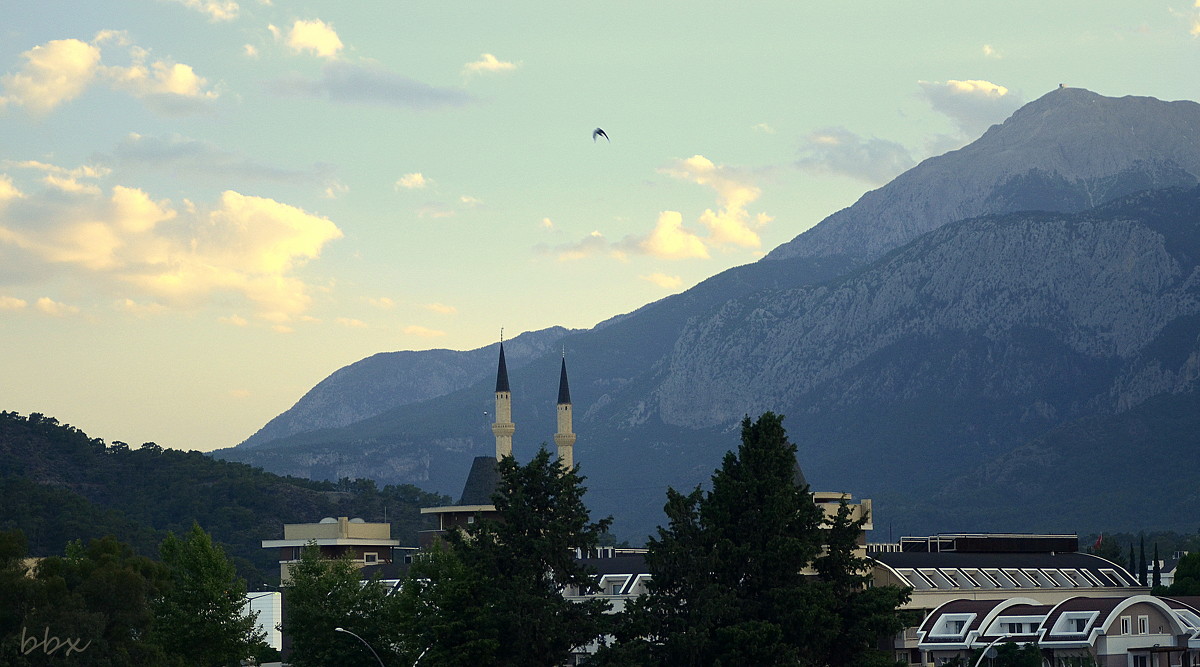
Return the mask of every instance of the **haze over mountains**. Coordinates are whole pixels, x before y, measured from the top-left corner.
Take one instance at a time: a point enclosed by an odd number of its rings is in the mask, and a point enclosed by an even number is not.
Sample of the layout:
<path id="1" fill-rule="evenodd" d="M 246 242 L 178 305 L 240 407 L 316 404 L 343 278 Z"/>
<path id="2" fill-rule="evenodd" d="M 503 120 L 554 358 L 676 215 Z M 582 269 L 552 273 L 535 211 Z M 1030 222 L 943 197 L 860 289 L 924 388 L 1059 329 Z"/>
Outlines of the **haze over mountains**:
<path id="1" fill-rule="evenodd" d="M 690 289 L 583 331 L 548 329 L 506 341 L 520 460 L 552 438 L 560 350 L 567 352 L 578 437 L 575 459 L 589 479 L 588 501 L 597 515 L 613 514 L 615 533 L 637 539 L 658 525 L 666 487 L 687 488 L 707 480 L 725 450 L 735 447 L 739 419 L 771 409 L 782 414 L 814 490 L 843 491 L 875 499 L 876 529 L 912 534 L 948 530 L 1079 531 L 1161 527 L 1194 529 L 1200 459 L 1195 402 L 1200 356 L 1200 104 L 1132 97 L 1108 98 L 1080 89 L 1059 89 L 1029 104 L 967 147 L 925 161 L 752 264 L 726 271 Z M 490 425 L 496 346 L 468 352 L 433 351 L 380 354 L 334 373 L 243 445 L 216 454 L 285 474 L 323 478 L 366 477 L 458 495 L 472 457 L 494 451 Z"/>

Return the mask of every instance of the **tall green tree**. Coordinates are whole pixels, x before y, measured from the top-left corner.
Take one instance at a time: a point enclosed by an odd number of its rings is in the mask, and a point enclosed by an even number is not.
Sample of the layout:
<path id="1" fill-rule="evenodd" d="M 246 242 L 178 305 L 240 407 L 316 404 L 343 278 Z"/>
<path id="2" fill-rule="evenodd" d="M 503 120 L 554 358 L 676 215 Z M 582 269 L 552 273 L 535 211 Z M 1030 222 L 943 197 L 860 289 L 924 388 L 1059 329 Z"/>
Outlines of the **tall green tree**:
<path id="1" fill-rule="evenodd" d="M 1200 596 L 1200 552 L 1185 555 L 1181 558 L 1177 565 L 1173 582 L 1168 588 L 1168 594 L 1174 596 Z"/>
<path id="2" fill-rule="evenodd" d="M 586 490 L 577 467 L 567 471 L 543 446 L 528 464 L 522 465 L 507 456 L 497 463 L 499 485 L 492 499 L 500 518 L 496 520 L 481 517 L 464 530 L 453 530 L 445 535 L 446 548 L 416 562 L 401 594 L 406 613 L 404 642 L 410 660 L 425 652 L 422 663 L 445 665 L 560 665 L 569 659 L 572 650 L 586 645 L 603 635 L 607 603 L 596 599 L 574 601 L 564 598 L 563 591 L 595 592 L 593 575 L 574 556 L 575 548 L 594 549 L 612 521 L 608 518 L 593 523 L 582 499 Z"/>
<path id="3" fill-rule="evenodd" d="M 342 628 L 359 636 L 388 664 L 405 664 L 400 656 L 397 633 L 397 605 L 385 586 L 377 579 L 363 580 L 359 569 L 349 559 L 325 559 L 313 542 L 302 550 L 299 561 L 291 565 L 290 580 L 282 587 L 287 611 L 282 630 L 291 640 L 292 652 L 288 661 L 297 667 L 338 667 L 354 664 L 370 665 L 375 663 L 369 649 L 353 636 L 336 630 Z"/>
<path id="4" fill-rule="evenodd" d="M 870 649 L 881 634 L 891 634 L 904 626 L 897 607 L 906 600 L 906 590 L 865 587 L 870 574 L 867 562 L 854 553 L 865 518 L 854 520 L 847 505 L 828 523 L 806 487 L 796 485 L 796 447 L 788 440 L 780 416 L 767 412 L 754 422 L 747 418 L 742 422 L 742 441 L 737 451 L 727 453 L 708 494 L 698 488 L 686 495 L 669 488 L 666 508 L 668 525 L 649 541 L 646 562 L 652 577 L 647 594 L 630 603 L 615 632 L 616 644 L 603 652 L 599 660 L 613 664 L 712 665 L 865 665 L 875 661 Z"/>
<path id="5" fill-rule="evenodd" d="M 256 615 L 243 614 L 247 601 L 246 584 L 222 550 L 196 522 L 182 539 L 170 533 L 160 546 L 161 560 L 168 570 L 167 584 L 153 606 L 157 621 L 151 636 L 165 651 L 176 653 L 184 664 L 199 667 L 236 664 L 243 659 L 255 654 L 264 646 L 265 634 L 257 629 Z"/>

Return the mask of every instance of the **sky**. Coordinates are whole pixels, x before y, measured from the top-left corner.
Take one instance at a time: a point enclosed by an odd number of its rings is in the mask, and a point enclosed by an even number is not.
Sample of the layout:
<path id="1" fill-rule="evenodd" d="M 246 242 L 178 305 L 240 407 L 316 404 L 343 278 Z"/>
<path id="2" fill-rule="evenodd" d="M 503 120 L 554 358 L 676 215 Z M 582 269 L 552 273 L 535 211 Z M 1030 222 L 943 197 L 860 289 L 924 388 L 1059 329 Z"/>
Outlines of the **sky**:
<path id="1" fill-rule="evenodd" d="M 1061 0 L 842 2 L 449 2 L 237 0 L 43 0 L 0 3 L 0 342 L 7 356 L 0 373 L 0 410 L 50 415 L 105 440 L 205 451 L 238 444 L 337 369 L 380 351 L 474 348 L 552 325 L 584 328 L 688 288 L 725 269 L 752 262 L 927 157 L 963 146 L 1022 105 L 1065 83 L 1107 95 L 1200 100 L 1200 0 Z"/>

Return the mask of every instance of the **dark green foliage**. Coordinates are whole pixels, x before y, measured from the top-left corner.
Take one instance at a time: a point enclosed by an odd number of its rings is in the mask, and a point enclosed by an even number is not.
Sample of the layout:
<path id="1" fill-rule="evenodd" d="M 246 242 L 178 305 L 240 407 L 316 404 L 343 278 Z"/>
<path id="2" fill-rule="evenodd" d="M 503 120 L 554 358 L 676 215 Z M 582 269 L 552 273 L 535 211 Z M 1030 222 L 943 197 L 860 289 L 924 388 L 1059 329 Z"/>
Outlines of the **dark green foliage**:
<path id="1" fill-rule="evenodd" d="M 1154 546 L 1153 555 L 1153 562 L 1151 584 L 1153 587 L 1157 587 L 1161 586 L 1161 567 L 1157 542 Z"/>
<path id="2" fill-rule="evenodd" d="M 317 545 L 311 544 L 302 550 L 301 559 L 291 566 L 291 581 L 283 587 L 287 612 L 282 631 L 292 639 L 292 652 L 289 662 L 297 667 L 339 667 L 350 664 L 370 665 L 374 663 L 369 649 L 353 636 L 335 629 L 340 627 L 359 636 L 388 664 L 405 664 L 399 657 L 395 639 L 398 605 L 385 586 L 376 579 L 363 581 L 356 565 L 345 559 L 330 560 L 322 558 Z"/>
<path id="3" fill-rule="evenodd" d="M 1140 585 L 1145 586 L 1148 584 L 1147 577 L 1147 561 L 1144 534 L 1138 537 L 1140 542 L 1139 554 L 1136 573 Z"/>
<path id="4" fill-rule="evenodd" d="M 423 525 L 418 508 L 445 503 L 445 497 L 425 493 L 410 485 L 378 487 L 370 480 L 343 480 L 337 484 L 277 476 L 243 464 L 215 460 L 200 453 L 165 449 L 152 442 L 133 450 L 123 443 L 109 445 L 57 420 L 35 413 L 27 418 L 13 412 L 0 412 L 0 508 L 0 529 L 20 528 L 29 538 L 29 550 L 36 555 L 60 554 L 69 541 L 114 535 L 143 555 L 157 555 L 157 547 L 169 530 L 183 535 L 196 521 L 221 545 L 254 589 L 275 579 L 276 555 L 260 548 L 261 540 L 278 536 L 284 523 L 310 523 L 326 516 L 354 516 L 393 523 L 393 536 L 403 543 L 416 544 L 416 532 Z"/>
<path id="5" fill-rule="evenodd" d="M 1174 581 L 1167 590 L 1167 594 L 1174 596 L 1200 596 L 1200 552 L 1193 552 L 1181 558 L 1177 566 Z"/>
<path id="6" fill-rule="evenodd" d="M 871 650 L 879 638 L 902 629 L 905 621 L 896 608 L 907 599 L 907 590 L 865 587 L 870 567 L 853 552 L 865 519 L 853 520 L 845 504 L 828 524 L 807 489 L 794 484 L 795 446 L 788 441 L 780 417 L 768 412 L 753 423 L 748 417 L 742 423 L 742 443 L 737 452 L 728 452 L 707 494 L 698 488 L 686 496 L 670 489 L 665 510 L 670 524 L 648 543 L 647 565 L 652 576 L 648 594 L 630 603 L 615 632 L 617 644 L 601 653 L 600 660 L 610 664 L 713 665 L 772 664 L 827 665 L 891 664 L 892 660 Z M 810 564 L 816 575 L 802 572 Z"/>
<path id="7" fill-rule="evenodd" d="M 236 664 L 241 660 L 255 654 L 264 644 L 265 635 L 256 628 L 256 618 L 242 615 L 247 599 L 245 581 L 238 577 L 235 569 L 219 546 L 213 544 L 209 535 L 196 523 L 182 540 L 170 532 L 160 547 L 162 561 L 169 571 L 165 588 L 153 605 L 155 624 L 152 639 L 164 648 L 178 650 L 186 664 L 201 667 Z"/>
<path id="8" fill-rule="evenodd" d="M 1120 546 L 1117 540 L 1110 536 L 1100 535 L 1087 552 L 1109 560 L 1117 564 L 1121 564 L 1122 560 L 1122 555 Z"/>
<path id="9" fill-rule="evenodd" d="M 499 482 L 493 501 L 500 519 L 481 518 L 464 530 L 446 533 L 447 549 L 436 551 L 415 563 L 401 595 L 406 613 L 404 640 L 411 661 L 427 650 L 423 663 L 446 665 L 557 665 L 565 663 L 573 650 L 599 638 L 604 632 L 606 603 L 596 599 L 573 601 L 563 597 L 564 589 L 591 593 L 596 587 L 589 571 L 574 556 L 575 548 L 596 548 L 611 519 L 592 523 L 583 500 L 585 489 L 577 468 L 566 471 L 544 448 L 524 467 L 508 456 L 498 462 Z"/>

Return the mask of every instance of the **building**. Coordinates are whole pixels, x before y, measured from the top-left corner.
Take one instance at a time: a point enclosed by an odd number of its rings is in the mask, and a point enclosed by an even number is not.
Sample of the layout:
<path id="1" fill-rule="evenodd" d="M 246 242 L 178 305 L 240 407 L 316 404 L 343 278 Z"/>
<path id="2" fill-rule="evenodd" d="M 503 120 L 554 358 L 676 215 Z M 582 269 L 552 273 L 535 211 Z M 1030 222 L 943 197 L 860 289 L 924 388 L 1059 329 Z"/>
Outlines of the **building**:
<path id="1" fill-rule="evenodd" d="M 512 399 L 502 340 L 500 344 L 495 393 L 495 408 L 492 429 L 495 440 L 495 456 L 479 456 L 474 459 L 460 498 L 456 505 L 425 508 L 420 513 L 437 517 L 437 528 L 419 532 L 418 546 L 426 550 L 448 530 L 465 527 L 480 517 L 495 519 L 499 515 L 491 500 L 499 480 L 496 465 L 503 457 L 513 455 L 513 437 L 516 427 L 511 418 Z M 576 439 L 572 424 L 572 408 L 564 353 L 561 365 L 556 413 L 557 417 L 557 430 L 554 436 L 559 461 L 569 469 L 574 465 L 573 448 Z"/>
<path id="2" fill-rule="evenodd" d="M 868 545 L 868 555 L 874 560 L 873 584 L 911 587 L 914 591 L 906 608 L 919 611 L 924 621 L 893 639 L 892 648 L 897 659 L 920 665 L 941 664 L 984 647 L 1001 635 L 1019 644 L 1038 640 L 1045 620 L 1061 605 L 1077 604 L 1080 599 L 1107 601 L 1094 604 L 1107 604 L 1137 596 L 1148 597 L 1148 592 L 1125 567 L 1098 556 L 1078 552 L 1078 537 L 1073 535 L 992 534 L 945 534 L 928 537 L 908 537 L 895 544 Z M 1080 654 L 1073 645 L 1071 654 L 1062 646 L 1062 657 Z"/>
<path id="3" fill-rule="evenodd" d="M 299 560 L 302 549 L 312 542 L 318 547 L 323 558 L 333 559 L 346 557 L 361 566 L 392 562 L 394 550 L 399 546 L 399 541 L 391 538 L 391 525 L 387 523 L 367 523 L 362 518 L 326 517 L 316 523 L 284 524 L 284 537 L 280 540 L 262 540 L 262 548 L 279 550 L 280 580 L 284 585 L 289 581 L 291 564 Z"/>
<path id="4" fill-rule="evenodd" d="M 973 650 L 1004 642 L 1037 645 L 1045 666 L 1062 667 L 1092 660 L 1099 667 L 1192 667 L 1200 664 L 1200 613 L 1195 605 L 1199 600 L 1172 599 L 1142 594 L 1109 597 L 1073 596 L 1052 605 L 1021 597 L 982 600 L 960 599 L 947 602 L 930 613 L 917 630 L 918 646 L 926 664 L 940 665 L 955 659 L 969 658 Z"/>

